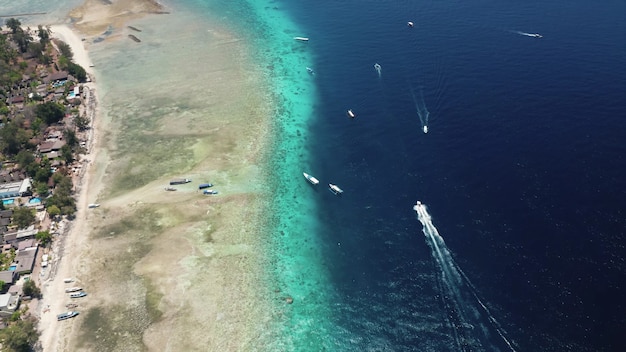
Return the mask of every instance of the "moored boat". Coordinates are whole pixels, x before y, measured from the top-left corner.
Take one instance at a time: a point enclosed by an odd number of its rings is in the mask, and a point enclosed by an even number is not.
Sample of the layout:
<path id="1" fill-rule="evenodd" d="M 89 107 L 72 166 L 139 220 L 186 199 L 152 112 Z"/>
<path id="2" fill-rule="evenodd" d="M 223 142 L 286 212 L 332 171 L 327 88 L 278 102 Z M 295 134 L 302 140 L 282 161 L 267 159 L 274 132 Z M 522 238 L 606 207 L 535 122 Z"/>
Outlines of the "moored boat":
<path id="1" fill-rule="evenodd" d="M 308 174 L 304 172 L 303 171 L 303 175 L 307 180 L 307 181 L 314 185 L 315 185 L 319 184 L 319 180 L 314 177 L 313 176 Z"/>
<path id="2" fill-rule="evenodd" d="M 208 195 L 214 195 L 218 194 L 218 191 L 214 190 L 205 190 L 204 189 L 203 194 Z"/>
<path id="3" fill-rule="evenodd" d="M 294 37 L 295 40 L 299 41 L 308 42 L 309 40 L 309 38 L 307 37 Z"/>
<path id="4" fill-rule="evenodd" d="M 58 321 L 64 320 L 75 317 L 75 316 L 79 315 L 79 312 L 75 311 L 70 311 L 62 313 L 56 316 Z"/>
<path id="5" fill-rule="evenodd" d="M 172 185 L 184 184 L 189 183 L 193 181 L 191 179 L 181 178 L 176 178 L 178 179 L 173 179 L 168 183 L 171 185 Z"/>
<path id="6" fill-rule="evenodd" d="M 199 190 L 205 189 L 208 188 L 213 187 L 213 184 L 209 183 L 203 183 L 198 186 Z"/>
<path id="7" fill-rule="evenodd" d="M 329 183 L 329 187 L 330 191 L 334 193 L 336 195 L 342 194 L 343 192 L 343 190 L 335 184 Z"/>
<path id="8" fill-rule="evenodd" d="M 76 292 L 70 293 L 70 298 L 79 298 L 87 296 L 87 293 L 83 291 L 79 291 L 81 292 Z"/>

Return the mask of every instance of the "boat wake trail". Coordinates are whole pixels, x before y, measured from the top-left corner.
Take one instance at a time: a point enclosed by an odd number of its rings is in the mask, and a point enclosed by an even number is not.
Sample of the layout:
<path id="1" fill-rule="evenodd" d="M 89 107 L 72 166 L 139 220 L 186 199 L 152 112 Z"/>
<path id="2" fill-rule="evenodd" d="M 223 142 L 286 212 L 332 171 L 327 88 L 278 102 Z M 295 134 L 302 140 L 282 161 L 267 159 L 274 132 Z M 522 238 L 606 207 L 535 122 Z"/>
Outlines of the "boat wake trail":
<path id="1" fill-rule="evenodd" d="M 378 78 L 381 78 L 382 73 L 381 72 L 382 68 L 380 64 L 376 63 L 375 62 L 374 67 L 378 75 Z"/>
<path id="2" fill-rule="evenodd" d="M 420 99 L 418 100 L 412 87 L 411 87 L 410 91 L 416 108 L 417 113 L 420 119 L 421 124 L 423 133 L 428 133 L 428 125 L 430 112 L 427 109 L 424 101 L 423 90 L 424 89 L 420 88 Z"/>
<path id="3" fill-rule="evenodd" d="M 543 38 L 542 37 L 540 34 L 536 33 L 530 33 L 519 31 L 511 31 L 511 32 L 524 36 L 539 38 Z"/>
<path id="4" fill-rule="evenodd" d="M 457 350 L 462 351 L 515 351 L 513 344 L 507 337 L 504 330 L 480 298 L 476 289 L 469 279 L 456 263 L 452 257 L 443 239 L 434 225 L 425 205 L 418 201 L 413 208 L 416 212 L 418 220 L 422 223 L 425 237 L 437 266 L 440 270 L 440 280 L 439 284 L 442 295 L 442 301 L 447 314 L 448 324 L 452 330 Z"/>

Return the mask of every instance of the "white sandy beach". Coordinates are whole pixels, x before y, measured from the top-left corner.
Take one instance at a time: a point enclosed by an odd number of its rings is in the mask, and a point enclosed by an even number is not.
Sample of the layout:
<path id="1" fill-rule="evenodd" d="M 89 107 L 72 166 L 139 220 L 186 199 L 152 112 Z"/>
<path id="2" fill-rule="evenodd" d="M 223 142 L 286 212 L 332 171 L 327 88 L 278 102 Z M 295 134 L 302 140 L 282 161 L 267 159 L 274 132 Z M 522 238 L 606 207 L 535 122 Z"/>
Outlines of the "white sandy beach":
<path id="1" fill-rule="evenodd" d="M 41 334 L 40 341 L 44 351 L 61 351 L 67 336 L 68 327 L 75 323 L 71 321 L 57 322 L 56 315 L 68 310 L 65 305 L 70 302 L 65 287 L 80 286 L 80 281 L 69 283 L 64 283 L 64 278 L 74 278 L 80 258 L 76 254 L 81 253 L 86 245 L 87 214 L 89 201 L 98 191 L 97 187 L 91 187 L 93 179 L 94 169 L 91 162 L 99 149 L 97 145 L 98 140 L 97 135 L 99 119 L 97 117 L 98 110 L 95 83 L 89 83 L 84 85 L 87 97 L 83 104 L 88 110 L 87 114 L 93 119 L 87 143 L 88 154 L 82 156 L 83 164 L 82 176 L 74 180 L 77 191 L 77 208 L 76 219 L 69 223 L 67 222 L 53 245 L 53 265 L 57 268 L 50 268 L 51 273 L 47 280 L 41 283 L 43 296 L 39 306 L 38 313 L 40 317 L 39 327 Z M 82 66 L 91 76 L 93 72 L 87 51 L 77 33 L 65 25 L 53 25 L 51 28 L 53 37 L 61 40 L 71 46 L 74 56 L 74 62 Z"/>
<path id="2" fill-rule="evenodd" d="M 52 36 L 61 40 L 68 44 L 72 48 L 73 56 L 73 61 L 81 66 L 89 73 L 93 74 L 92 63 L 89 57 L 87 50 L 84 45 L 84 43 L 78 33 L 74 31 L 67 25 L 51 25 L 50 28 L 52 32 Z"/>

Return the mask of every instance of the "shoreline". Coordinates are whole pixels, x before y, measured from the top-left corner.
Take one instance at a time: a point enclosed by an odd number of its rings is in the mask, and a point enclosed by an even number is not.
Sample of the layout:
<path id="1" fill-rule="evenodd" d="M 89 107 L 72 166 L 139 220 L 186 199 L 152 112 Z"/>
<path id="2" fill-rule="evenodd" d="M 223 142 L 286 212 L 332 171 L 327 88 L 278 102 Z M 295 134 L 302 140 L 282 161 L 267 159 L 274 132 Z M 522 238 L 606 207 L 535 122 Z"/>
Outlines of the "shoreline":
<path id="1" fill-rule="evenodd" d="M 68 310 L 64 305 L 64 298 L 66 298 L 64 278 L 74 278 L 75 282 L 70 285 L 78 284 L 72 273 L 72 268 L 76 268 L 77 258 L 72 255 L 79 253 L 86 244 L 87 210 L 88 196 L 93 179 L 94 163 L 90 161 L 97 158 L 100 145 L 99 132 L 101 130 L 98 103 L 97 87 L 92 77 L 92 82 L 83 84 L 86 96 L 84 110 L 90 120 L 90 126 L 86 143 L 87 153 L 80 156 L 84 166 L 79 174 L 74 179 L 74 186 L 76 193 L 76 204 L 77 210 L 75 219 L 70 221 L 64 220 L 63 230 L 52 245 L 51 252 L 55 254 L 55 266 L 41 286 L 43 295 L 38 307 L 39 324 L 38 328 L 41 333 L 40 341 L 43 351 L 52 351 L 63 350 L 62 343 L 66 338 L 65 333 L 66 327 L 56 323 L 55 315 Z M 80 65 L 93 77 L 94 71 L 86 49 L 78 34 L 67 25 L 51 25 L 52 37 L 63 41 L 70 46 L 74 55 L 74 62 Z"/>

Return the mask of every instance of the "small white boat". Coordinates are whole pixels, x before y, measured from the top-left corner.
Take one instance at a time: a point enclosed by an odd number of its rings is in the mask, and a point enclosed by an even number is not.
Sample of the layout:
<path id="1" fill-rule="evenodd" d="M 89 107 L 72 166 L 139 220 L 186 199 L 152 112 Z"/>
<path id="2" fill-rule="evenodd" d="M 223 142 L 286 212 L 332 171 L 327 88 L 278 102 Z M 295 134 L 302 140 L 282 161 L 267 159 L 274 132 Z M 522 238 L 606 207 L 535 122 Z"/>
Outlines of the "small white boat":
<path id="1" fill-rule="evenodd" d="M 347 112 L 347 116 L 351 118 L 355 118 L 356 116 L 356 115 L 350 108 Z"/>
<path id="2" fill-rule="evenodd" d="M 336 195 L 342 194 L 343 192 L 343 190 L 335 184 L 329 183 L 329 187 L 330 191 L 334 193 Z"/>
<path id="3" fill-rule="evenodd" d="M 293 39 L 297 40 L 298 41 L 308 42 L 309 40 L 309 38 L 305 37 L 294 37 Z"/>
<path id="4" fill-rule="evenodd" d="M 87 293 L 83 291 L 79 291 L 81 292 L 76 292 L 70 293 L 70 298 L 79 298 L 87 296 Z"/>
<path id="5" fill-rule="evenodd" d="M 307 180 L 309 182 L 313 185 L 315 185 L 319 184 L 319 180 L 314 177 L 313 176 L 308 174 L 304 172 L 303 171 L 303 175 Z"/>
<path id="6" fill-rule="evenodd" d="M 307 72 L 312 75 L 316 74 L 315 73 L 313 69 L 309 67 L 306 67 Z"/>
<path id="7" fill-rule="evenodd" d="M 64 283 L 70 283 L 74 281 L 74 279 L 72 278 L 65 278 L 64 281 Z"/>
<path id="8" fill-rule="evenodd" d="M 423 128 L 423 131 L 425 134 L 428 133 L 428 126 L 425 125 Z"/>
<path id="9" fill-rule="evenodd" d="M 69 319 L 79 315 L 79 312 L 75 311 L 70 311 L 62 313 L 56 316 L 58 321 Z"/>
<path id="10" fill-rule="evenodd" d="M 411 28 L 414 27 L 414 23 L 412 21 L 408 21 L 410 22 L 407 22 L 407 26 Z"/>
<path id="11" fill-rule="evenodd" d="M 75 292 L 82 291 L 82 288 L 80 287 L 71 287 L 73 288 L 68 288 L 64 291 L 67 293 L 70 293 Z"/>
<path id="12" fill-rule="evenodd" d="M 88 208 L 96 208 L 100 206 L 99 204 L 95 203 L 90 203 L 92 204 L 88 204 Z"/>

